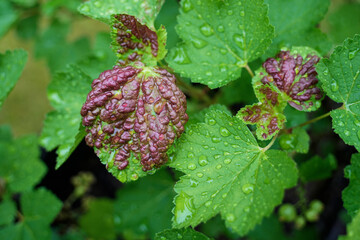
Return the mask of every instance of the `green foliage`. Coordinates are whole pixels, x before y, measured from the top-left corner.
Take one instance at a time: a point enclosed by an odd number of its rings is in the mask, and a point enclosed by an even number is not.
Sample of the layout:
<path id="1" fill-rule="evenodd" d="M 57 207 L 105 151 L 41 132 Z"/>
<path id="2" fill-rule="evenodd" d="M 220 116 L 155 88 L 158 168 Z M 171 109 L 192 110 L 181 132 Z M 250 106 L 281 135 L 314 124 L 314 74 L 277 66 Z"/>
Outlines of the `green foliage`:
<path id="1" fill-rule="evenodd" d="M 3 225 L 4 225 L 12 223 L 14 221 L 16 213 L 16 205 L 11 200 L 7 199 L 6 199 L 1 202 L 0 203 L 0 217 L 1 215 L 0 222 L 0 230 Z"/>
<path id="2" fill-rule="evenodd" d="M 295 151 L 299 153 L 308 153 L 309 149 L 310 142 L 310 138 L 305 129 L 301 128 L 296 128 L 292 130 L 292 133 L 288 134 L 281 135 L 279 139 L 279 143 L 281 148 L 285 150 Z"/>
<path id="3" fill-rule="evenodd" d="M 138 0 L 105 0 L 101 1 L 97 0 L 91 0 L 80 5 L 78 9 L 80 13 L 111 25 L 111 15 L 116 14 L 123 14 L 123 13 L 134 16 L 139 19 L 142 24 L 145 24 L 154 30 L 154 22 L 156 17 L 160 10 L 164 0 L 147 0 L 139 4 Z"/>
<path id="4" fill-rule="evenodd" d="M 360 154 L 358 153 L 359 154 L 354 154 L 351 159 L 351 165 L 347 166 L 344 171 L 345 173 L 345 177 L 349 179 L 349 184 L 347 188 L 342 192 L 342 196 L 344 204 L 344 207 L 347 209 L 348 213 L 351 217 L 355 217 L 357 215 L 356 214 L 360 213 L 360 201 L 358 197 L 360 193 Z"/>
<path id="5" fill-rule="evenodd" d="M 27 59 L 27 52 L 21 49 L 19 49 L 12 51 L 8 51 L 4 54 L 0 54 L 0 90 L 1 88 L 0 95 L 0 109 L 6 98 L 11 91 L 14 87 L 20 76 L 25 66 Z M 1 10 L 1 5 L 0 8 Z"/>
<path id="6" fill-rule="evenodd" d="M 334 156 L 330 154 L 326 158 L 322 159 L 321 157 L 317 156 L 315 156 L 303 163 L 299 166 L 300 179 L 304 182 L 314 181 L 319 180 L 325 179 L 331 177 L 332 173 L 332 171 L 336 169 L 337 168 L 337 164 L 336 160 Z"/>
<path id="7" fill-rule="evenodd" d="M 282 47 L 303 46 L 307 46 L 313 48 L 324 55 L 330 50 L 331 44 L 327 38 L 327 36 L 314 26 L 321 21 L 328 9 L 330 2 L 329 0 L 305 0 L 301 1 L 295 0 L 264 0 L 269 6 L 269 16 L 270 22 L 275 28 L 275 38 L 265 57 L 271 57 L 277 53 Z"/>
<path id="8" fill-rule="evenodd" d="M 79 128 L 81 121 L 80 111 L 83 103 L 85 102 L 87 93 L 91 90 L 91 78 L 85 74 L 77 67 L 71 66 L 64 72 L 57 73 L 54 77 L 48 88 L 48 96 L 51 103 L 55 110 L 47 114 L 39 143 L 49 151 L 50 151 L 58 147 L 57 153 L 58 155 L 56 168 L 60 167 L 70 155 L 85 135 L 84 127 Z"/>
<path id="9" fill-rule="evenodd" d="M 158 232 L 171 227 L 171 219 L 172 200 L 174 196 L 173 187 L 173 182 L 170 175 L 165 171 L 158 171 L 156 174 L 140 179 L 135 183 L 130 183 L 117 193 L 117 197 L 114 204 L 115 208 L 114 212 L 115 216 L 115 226 L 118 233 L 130 232 L 135 236 L 148 235 L 152 238 Z"/>
<path id="10" fill-rule="evenodd" d="M 14 24 L 18 17 L 18 14 L 11 4 L 8 0 L 2 0 L 0 3 L 0 23 L 1 21 L 0 30 L 0 37 L 1 37 L 6 34 L 7 30 L 8 31 L 12 24 Z"/>
<path id="11" fill-rule="evenodd" d="M 114 202 L 108 199 L 103 199 L 99 198 L 90 202 L 88 212 L 82 216 L 79 221 L 81 229 L 85 231 L 87 235 L 94 239 L 115 239 L 114 216 Z"/>
<path id="12" fill-rule="evenodd" d="M 15 193 L 30 190 L 36 184 L 37 184 L 46 172 L 46 168 L 43 162 L 39 159 L 40 153 L 38 148 L 36 135 L 31 135 L 16 139 L 12 139 L 11 135 L 9 135 L 9 129 L 5 127 L 0 127 L 0 154 L 1 158 L 0 165 L 0 179 L 5 180 L 5 187 L 8 192 Z"/>
<path id="13" fill-rule="evenodd" d="M 155 239 L 156 240 L 171 240 L 175 239 L 192 240 L 210 240 L 210 238 L 209 238 L 203 234 L 194 230 L 190 228 L 185 228 L 187 229 L 176 229 L 166 230 L 162 232 L 156 234 Z"/>
<path id="14" fill-rule="evenodd" d="M 319 74 L 319 79 L 322 83 L 323 88 L 329 97 L 333 100 L 339 103 L 343 103 L 342 107 L 331 112 L 331 116 L 333 120 L 333 127 L 335 132 L 343 139 L 346 144 L 353 145 L 358 150 L 360 150 L 360 132 L 359 128 L 360 124 L 360 47 L 360 35 L 356 35 L 353 39 L 346 39 L 342 46 L 337 46 L 329 59 L 322 59 L 317 66 L 317 70 Z"/>
<path id="15" fill-rule="evenodd" d="M 246 66 L 250 62 L 261 56 L 270 44 L 273 36 L 274 29 L 269 23 L 267 15 L 267 9 L 262 0 L 248 1 L 250 0 L 238 0 L 220 1 L 212 0 L 207 2 L 191 0 L 181 1 L 181 8 L 176 29 L 178 34 L 184 42 L 170 52 L 167 60 L 172 68 L 184 77 L 190 77 L 192 82 L 196 82 L 208 85 L 211 88 L 218 88 L 240 77 L 241 69 Z"/>
<path id="16" fill-rule="evenodd" d="M 347 234 L 346 236 L 342 236 L 338 239 L 341 240 L 357 240 L 360 235 L 360 227 L 359 229 L 360 223 L 360 211 L 353 219 L 351 223 L 348 225 L 347 230 Z"/>
<path id="17" fill-rule="evenodd" d="M 178 194 L 175 199 L 174 217 L 173 222 L 174 227 L 196 226 L 201 222 L 206 221 L 220 212 L 226 224 L 239 234 L 244 235 L 256 225 L 261 222 L 262 218 L 270 214 L 275 206 L 281 202 L 284 189 L 294 186 L 297 180 L 297 171 L 294 162 L 283 152 L 274 150 L 266 151 L 259 147 L 255 139 L 247 128 L 240 120 L 220 111 L 213 111 L 206 114 L 205 122 L 190 126 L 187 132 L 180 140 L 171 167 L 186 173 L 175 186 L 175 190 Z"/>
<path id="18" fill-rule="evenodd" d="M 0 239 L 17 240 L 27 239 L 30 240 L 41 240 L 50 239 L 51 235 L 50 224 L 61 209 L 62 203 L 50 192 L 44 188 L 40 188 L 39 190 L 33 191 L 23 193 L 20 199 L 21 216 L 20 221 L 6 226 L 4 228 L 0 228 Z"/>

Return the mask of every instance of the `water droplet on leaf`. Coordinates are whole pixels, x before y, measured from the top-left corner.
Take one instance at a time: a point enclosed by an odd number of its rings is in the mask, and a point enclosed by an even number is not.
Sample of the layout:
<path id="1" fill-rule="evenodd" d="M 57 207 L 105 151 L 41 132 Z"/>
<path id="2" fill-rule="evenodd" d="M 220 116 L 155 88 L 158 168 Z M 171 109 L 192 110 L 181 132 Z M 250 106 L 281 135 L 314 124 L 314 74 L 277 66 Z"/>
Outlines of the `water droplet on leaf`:
<path id="1" fill-rule="evenodd" d="M 221 127 L 220 130 L 220 134 L 225 137 L 229 136 L 230 135 L 232 134 L 228 131 L 229 130 L 224 127 Z"/>
<path id="2" fill-rule="evenodd" d="M 193 163 L 189 163 L 187 168 L 190 170 L 195 170 L 196 169 L 196 165 Z"/>
<path id="3" fill-rule="evenodd" d="M 204 166 L 208 164 L 207 157 L 203 155 L 199 157 L 199 164 L 200 166 Z"/>
<path id="4" fill-rule="evenodd" d="M 201 32 L 204 36 L 208 37 L 212 35 L 213 35 L 213 29 L 207 24 L 205 24 L 201 26 L 200 29 Z"/>
<path id="5" fill-rule="evenodd" d="M 252 193 L 254 189 L 254 185 L 252 184 L 245 184 L 242 186 L 242 190 L 245 194 L 249 194 Z"/>
<path id="6" fill-rule="evenodd" d="M 194 209 L 193 200 L 190 196 L 183 192 L 181 192 L 175 199 L 174 219 L 175 223 L 180 224 L 190 219 L 192 216 L 194 212 Z"/>

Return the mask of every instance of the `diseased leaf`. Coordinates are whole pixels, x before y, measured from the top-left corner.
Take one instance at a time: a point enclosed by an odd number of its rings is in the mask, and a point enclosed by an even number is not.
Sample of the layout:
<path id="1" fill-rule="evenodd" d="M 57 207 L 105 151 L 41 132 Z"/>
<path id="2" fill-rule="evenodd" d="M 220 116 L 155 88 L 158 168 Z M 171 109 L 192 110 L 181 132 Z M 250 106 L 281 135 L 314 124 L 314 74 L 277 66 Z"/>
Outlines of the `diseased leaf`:
<path id="1" fill-rule="evenodd" d="M 3 0 L 1 1 L 0 2 L 0 23 L 1 21 L 0 30 L 0 37 L 1 37 L 6 34 L 6 33 L 10 28 L 12 24 L 14 24 L 17 19 L 19 14 L 16 11 L 12 6 L 9 0 Z"/>
<path id="2" fill-rule="evenodd" d="M 14 87 L 20 76 L 24 68 L 25 64 L 27 60 L 27 51 L 20 49 L 12 51 L 8 51 L 4 54 L 0 54 L 0 109 L 6 98 L 11 91 Z M 0 8 L 1 10 L 1 5 Z"/>
<path id="3" fill-rule="evenodd" d="M 255 139 L 249 130 L 240 120 L 220 111 L 212 111 L 207 114 L 205 122 L 190 126 L 185 135 L 180 139 L 171 167 L 186 173 L 175 186 L 175 190 L 178 194 L 175 199 L 173 226 L 178 228 L 197 225 L 220 213 L 227 226 L 240 235 L 244 235 L 249 231 L 266 216 L 270 215 L 276 205 L 281 203 L 285 189 L 294 186 L 297 180 L 297 170 L 294 162 L 289 158 L 285 152 L 274 150 L 266 151 L 259 147 Z"/>
<path id="4" fill-rule="evenodd" d="M 101 0 L 103 1 L 95 0 L 90 0 L 80 5 L 78 9 L 80 13 L 111 25 L 111 15 L 116 14 L 124 14 L 131 15 L 139 19 L 141 23 L 146 25 L 154 31 L 154 22 L 156 17 L 160 10 L 162 5 L 166 0 L 145 0 L 140 2 L 137 0 Z"/>
<path id="5" fill-rule="evenodd" d="M 261 68 L 257 70 L 253 82 L 254 89 L 256 97 L 259 99 L 259 103 L 243 107 L 238 113 L 237 117 L 242 119 L 246 124 L 257 124 L 256 134 L 258 139 L 265 140 L 270 139 L 282 129 L 286 120 L 285 116 L 283 113 L 287 103 L 294 108 L 300 111 L 314 111 L 320 107 L 323 96 L 322 92 L 317 85 L 318 81 L 317 77 L 317 73 L 314 66 L 320 59 L 315 51 L 306 47 L 295 47 L 290 51 L 282 51 L 274 58 L 270 58 L 266 60 Z"/>
<path id="6" fill-rule="evenodd" d="M 286 47 L 290 48 L 294 46 L 307 46 L 312 48 L 324 55 L 331 49 L 331 44 L 325 35 L 319 29 L 315 27 L 324 17 L 328 9 L 330 2 L 329 0 L 301 0 L 303 1 L 295 0 L 265 0 L 263 1 L 269 5 L 269 16 L 270 22 L 275 28 L 275 37 L 273 42 L 266 54 L 267 57 L 270 57 L 277 53 L 281 48 Z"/>
<path id="7" fill-rule="evenodd" d="M 348 187 L 344 189 L 342 193 L 342 197 L 344 204 L 344 206 L 348 212 L 348 213 L 351 217 L 355 217 L 357 213 L 359 216 L 360 210 L 360 200 L 358 196 L 360 196 L 360 153 L 352 155 L 351 161 L 351 165 L 347 166 L 344 171 L 345 173 L 345 177 L 349 179 L 349 183 Z"/>
<path id="8" fill-rule="evenodd" d="M 81 119 L 80 111 L 83 103 L 85 102 L 87 93 L 90 91 L 92 80 L 77 67 L 73 66 L 67 68 L 67 71 L 57 73 L 54 77 L 48 88 L 48 96 L 51 104 L 56 110 L 48 113 L 44 123 L 44 127 L 41 134 L 40 143 L 48 152 L 58 147 L 57 152 L 58 156 L 57 161 L 56 168 L 59 168 L 65 161 L 80 142 L 85 134 L 84 128 L 79 130 Z"/>
<path id="9" fill-rule="evenodd" d="M 30 190 L 34 185 L 38 183 L 45 173 L 46 169 L 45 164 L 40 159 L 40 152 L 37 143 L 37 138 L 32 135 L 27 136 L 13 140 L 8 134 L 10 134 L 5 130 L 1 129 L 0 133 L 1 135 L 5 134 L 6 137 L 2 136 L 0 138 L 5 140 L 0 142 L 0 154 L 1 158 L 0 165 L 0 178 L 4 180 L 6 190 L 12 193 L 16 193 Z"/>
<path id="10" fill-rule="evenodd" d="M 156 233 L 171 227 L 171 210 L 173 206 L 172 200 L 174 196 L 173 187 L 173 182 L 171 176 L 165 171 L 158 171 L 156 174 L 140 179 L 136 182 L 127 184 L 125 187 L 118 191 L 114 206 L 115 219 L 119 219 L 115 223 L 115 227 L 118 233 L 130 232 L 136 235 L 139 234 L 145 234 L 150 237 L 153 238 Z"/>
<path id="11" fill-rule="evenodd" d="M 113 49 L 119 59 L 119 65 L 126 66 L 133 62 L 140 61 L 148 66 L 156 66 L 158 61 L 162 60 L 165 56 L 167 52 L 165 48 L 166 42 L 166 31 L 164 27 L 160 27 L 160 29 L 156 31 L 151 29 L 147 26 L 140 23 L 134 16 L 123 14 L 117 14 L 113 16 L 112 26 L 113 26 L 111 34 L 112 38 L 112 43 Z"/>
<path id="12" fill-rule="evenodd" d="M 113 200 L 102 198 L 97 199 L 90 202 L 88 212 L 81 216 L 79 221 L 81 229 L 85 231 L 88 237 L 95 239 L 115 239 L 116 235 L 115 236 L 114 219 L 114 204 Z M 101 219 L 101 221 L 98 220 Z"/>
<path id="13" fill-rule="evenodd" d="M 319 79 L 321 82 L 324 90 L 331 99 L 339 103 L 343 103 L 342 107 L 331 112 L 331 116 L 333 120 L 333 127 L 335 132 L 343 139 L 346 144 L 353 145 L 360 152 L 360 132 L 359 128 L 360 124 L 360 47 L 360 35 L 355 35 L 354 39 L 346 39 L 342 46 L 337 47 L 332 54 L 329 59 L 322 59 L 317 66 L 317 70 L 319 74 Z"/>
<path id="14" fill-rule="evenodd" d="M 359 211 L 355 217 L 354 217 L 352 221 L 347 227 L 347 235 L 345 236 L 341 236 L 340 235 L 339 240 L 358 240 L 360 235 L 360 227 L 359 229 L 360 223 L 360 213 Z"/>
<path id="15" fill-rule="evenodd" d="M 190 77 L 192 81 L 208 85 L 211 88 L 218 88 L 240 77 L 241 69 L 247 65 L 247 63 L 254 60 L 262 55 L 270 44 L 274 33 L 274 28 L 269 24 L 269 20 L 267 16 L 267 8 L 262 0 L 236 0 L 220 1 L 214 0 L 204 1 L 186 0 L 181 2 L 180 14 L 178 18 L 179 25 L 176 28 L 178 34 L 184 42 L 171 51 L 167 58 L 170 66 L 184 77 Z"/>
<path id="16" fill-rule="evenodd" d="M 155 239 L 156 240 L 172 240 L 176 239 L 191 240 L 210 240 L 210 238 L 209 238 L 203 234 L 194 230 L 191 228 L 188 228 L 184 229 L 169 229 L 156 234 Z"/>
<path id="17" fill-rule="evenodd" d="M 0 239 L 15 240 L 19 240 L 26 239 L 28 240 L 51 239 L 51 233 L 50 224 L 61 209 L 62 205 L 61 201 L 56 198 L 51 192 L 43 188 L 41 188 L 35 191 L 24 192 L 20 199 L 20 209 L 21 209 L 23 218 L 19 220 L 19 222 L 12 224 L 0 229 Z"/>
<path id="18" fill-rule="evenodd" d="M 331 177 L 332 173 L 337 167 L 337 162 L 334 156 L 330 154 L 325 158 L 324 159 L 318 156 L 315 156 L 300 165 L 299 170 L 300 179 L 304 182 L 306 183 L 307 182 L 321 180 Z"/>

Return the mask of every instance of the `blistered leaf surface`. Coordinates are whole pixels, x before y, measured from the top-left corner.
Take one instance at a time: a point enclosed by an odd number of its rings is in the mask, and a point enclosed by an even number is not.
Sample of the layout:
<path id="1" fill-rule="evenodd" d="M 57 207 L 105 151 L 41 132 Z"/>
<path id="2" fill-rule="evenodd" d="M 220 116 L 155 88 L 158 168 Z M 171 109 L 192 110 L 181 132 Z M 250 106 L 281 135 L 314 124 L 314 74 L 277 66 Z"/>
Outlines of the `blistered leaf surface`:
<path id="1" fill-rule="evenodd" d="M 294 186 L 297 180 L 297 171 L 294 163 L 284 152 L 273 150 L 265 152 L 258 145 L 255 139 L 249 130 L 240 120 L 220 111 L 212 111 L 206 115 L 205 123 L 191 125 L 187 132 L 180 140 L 173 161 L 170 166 L 185 173 L 175 187 L 176 193 L 173 224 L 177 228 L 196 225 L 209 219 L 219 213 L 225 221 L 226 226 L 243 236 L 264 218 L 272 212 L 274 207 L 282 201 L 284 189 Z"/>
<path id="2" fill-rule="evenodd" d="M 342 196 L 344 204 L 344 206 L 348 212 L 350 216 L 355 217 L 356 214 L 360 213 L 360 201 L 358 196 L 360 196 L 360 154 L 354 154 L 351 159 L 351 165 L 347 166 L 344 171 L 345 171 L 345 177 L 349 179 L 349 184 L 347 188 L 343 191 Z"/>
<path id="3" fill-rule="evenodd" d="M 320 59 L 315 51 L 309 48 L 303 47 L 294 48 L 290 51 L 282 51 L 274 58 L 269 58 L 263 63 L 262 68 L 258 69 L 253 79 L 253 83 L 255 94 L 259 100 L 259 103 L 244 107 L 238 112 L 237 116 L 243 120 L 246 124 L 257 124 L 256 134 L 259 139 L 264 140 L 268 139 L 276 135 L 283 127 L 286 119 L 283 112 L 288 102 L 294 108 L 301 111 L 313 111 L 320 107 L 323 96 L 322 92 L 317 85 L 318 81 L 317 77 L 317 73 L 314 66 Z"/>
<path id="4" fill-rule="evenodd" d="M 111 15 L 116 14 L 126 14 L 134 16 L 139 19 L 142 24 L 145 24 L 154 30 L 154 23 L 155 19 L 161 8 L 161 7 L 165 0 L 145 0 L 140 2 L 137 0 L 90 0 L 80 5 L 78 9 L 80 13 L 109 24 L 111 23 Z"/>
<path id="5" fill-rule="evenodd" d="M 184 77 L 190 77 L 192 81 L 208 85 L 211 89 L 223 86 L 231 81 L 240 77 L 241 70 L 249 62 L 261 56 L 270 44 L 274 33 L 274 28 L 269 24 L 269 20 L 267 16 L 267 7 L 262 0 L 236 0 L 222 1 L 212 0 L 206 1 L 186 0 L 181 2 L 181 8 L 176 29 L 178 34 L 184 42 L 171 51 L 167 58 L 170 66 Z"/>
<path id="6" fill-rule="evenodd" d="M 91 89 L 91 78 L 85 74 L 77 67 L 71 66 L 66 71 L 57 73 L 54 77 L 48 88 L 48 97 L 52 106 L 56 109 L 55 110 L 47 114 L 44 124 L 40 139 L 40 143 L 48 152 L 58 147 L 57 152 L 58 155 L 56 168 L 60 167 L 66 160 L 81 141 L 85 134 L 84 129 L 79 128 L 81 121 L 80 109 L 86 99 L 86 95 Z"/>
<path id="7" fill-rule="evenodd" d="M 184 125 L 187 121 L 188 117 L 186 113 L 186 96 L 175 86 L 175 77 L 164 69 L 147 67 L 141 65 L 135 67 L 130 66 L 122 68 L 117 66 L 100 74 L 99 78 L 95 79 L 92 84 L 92 89 L 81 111 L 83 118 L 83 125 L 86 126 L 87 135 L 85 139 L 88 145 L 95 147 L 96 152 L 109 171 L 122 182 L 139 179 L 137 178 L 147 174 L 143 171 L 148 171 L 159 167 L 167 161 L 167 151 L 175 139 L 179 137 L 184 130 Z"/>
<path id="8" fill-rule="evenodd" d="M 360 35 L 356 35 L 353 39 L 348 39 L 344 41 L 343 45 L 336 48 L 329 59 L 322 59 L 317 66 L 317 70 L 319 74 L 319 79 L 322 83 L 323 88 L 329 97 L 336 102 L 343 103 L 343 107 L 331 112 L 331 116 L 333 120 L 333 127 L 335 132 L 343 139 L 346 144 L 353 145 L 360 152 L 360 70 Z"/>
<path id="9" fill-rule="evenodd" d="M 20 49 L 12 51 L 8 51 L 4 54 L 0 54 L 0 109 L 6 98 L 11 91 L 14 87 L 18 80 L 24 68 L 25 64 L 27 60 L 27 51 Z"/>

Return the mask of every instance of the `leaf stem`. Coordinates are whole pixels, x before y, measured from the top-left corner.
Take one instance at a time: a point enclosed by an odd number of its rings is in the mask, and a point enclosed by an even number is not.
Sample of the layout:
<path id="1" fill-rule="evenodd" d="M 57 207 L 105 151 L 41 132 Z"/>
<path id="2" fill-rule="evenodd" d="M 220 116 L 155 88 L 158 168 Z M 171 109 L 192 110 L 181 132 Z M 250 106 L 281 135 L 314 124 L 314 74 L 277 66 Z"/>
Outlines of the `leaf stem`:
<path id="1" fill-rule="evenodd" d="M 254 75 L 254 74 L 250 67 L 249 67 L 247 63 L 245 66 L 245 68 L 253 79 Z"/>
<path id="2" fill-rule="evenodd" d="M 269 149 L 270 149 L 273 144 L 274 144 L 276 139 L 277 139 L 278 135 L 279 134 L 276 134 L 268 145 L 264 148 L 262 148 L 262 151 L 265 152 Z"/>
<path id="3" fill-rule="evenodd" d="M 289 128 L 288 131 L 290 131 L 295 128 L 300 127 L 306 126 L 307 125 L 318 121 L 329 116 L 330 116 L 331 112 L 332 111 L 328 112 L 320 116 L 313 119 L 307 121 L 303 123 L 293 127 Z"/>

